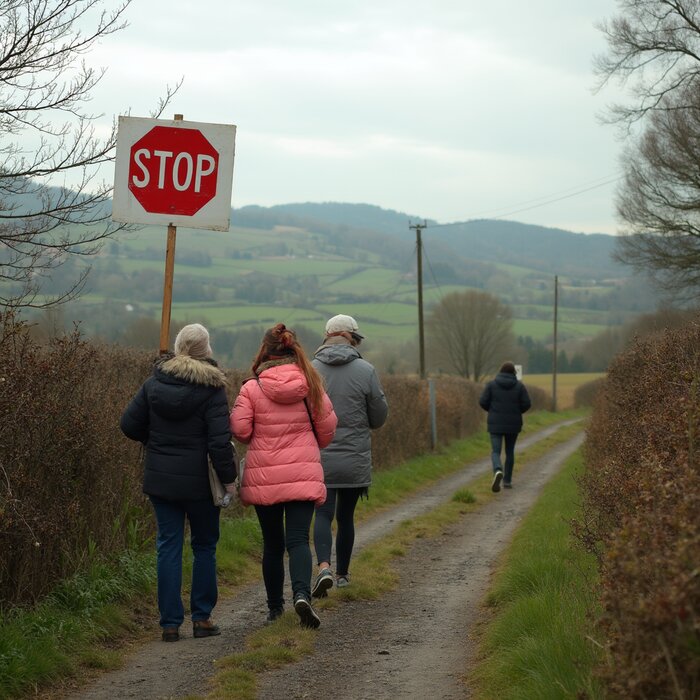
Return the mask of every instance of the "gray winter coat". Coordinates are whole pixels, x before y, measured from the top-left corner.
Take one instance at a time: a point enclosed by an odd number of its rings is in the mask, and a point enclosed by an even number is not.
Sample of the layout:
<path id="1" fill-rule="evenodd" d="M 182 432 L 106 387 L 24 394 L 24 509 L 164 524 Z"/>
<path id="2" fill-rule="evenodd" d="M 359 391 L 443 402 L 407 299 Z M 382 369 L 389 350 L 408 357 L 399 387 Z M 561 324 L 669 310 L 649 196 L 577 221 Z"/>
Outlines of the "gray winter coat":
<path id="1" fill-rule="evenodd" d="M 374 367 L 362 358 L 358 350 L 347 342 L 338 338 L 331 338 L 317 350 L 313 364 L 325 380 L 326 390 L 332 402 L 338 421 L 334 439 L 329 446 L 321 451 L 326 486 L 332 488 L 367 487 L 371 484 L 371 443 L 370 430 L 381 427 L 385 422 L 388 412 L 388 405 L 381 385 Z"/>

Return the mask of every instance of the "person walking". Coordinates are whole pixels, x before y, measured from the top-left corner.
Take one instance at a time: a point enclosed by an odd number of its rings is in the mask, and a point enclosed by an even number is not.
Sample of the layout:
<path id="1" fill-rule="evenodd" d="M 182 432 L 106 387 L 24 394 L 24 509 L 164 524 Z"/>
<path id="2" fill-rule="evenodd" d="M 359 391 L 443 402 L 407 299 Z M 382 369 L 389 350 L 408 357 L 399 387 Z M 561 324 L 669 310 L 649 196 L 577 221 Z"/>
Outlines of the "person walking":
<path id="1" fill-rule="evenodd" d="M 252 378 L 245 381 L 235 402 L 230 419 L 231 429 L 236 440 L 249 445 L 240 490 L 240 501 L 245 505 L 254 505 L 263 535 L 262 571 L 267 595 L 268 621 L 276 620 L 284 612 L 284 552 L 288 552 L 293 604 L 302 627 L 319 628 L 320 620 L 311 603 L 312 556 L 309 541 L 309 532 L 315 505 L 320 505 L 327 499 L 320 458 L 320 448 L 326 447 L 333 438 L 337 421 L 331 402 L 324 390 L 322 380 L 306 356 L 293 331 L 280 323 L 265 332 L 261 345 L 252 365 Z"/>
<path id="2" fill-rule="evenodd" d="M 225 376 L 213 360 L 207 328 L 199 324 L 185 325 L 175 338 L 175 355 L 166 355 L 157 360 L 151 376 L 145 381 L 122 415 L 120 425 L 124 435 L 145 445 L 143 487 L 153 506 L 157 522 L 157 591 L 163 642 L 174 642 L 180 638 L 179 629 L 184 620 L 184 610 L 181 596 L 183 543 L 185 519 L 189 520 L 193 558 L 190 607 L 194 638 L 202 638 L 220 634 L 220 628 L 210 620 L 217 601 L 216 548 L 219 537 L 219 508 L 214 505 L 208 475 L 209 459 L 229 493 L 235 493 L 235 466 L 229 426 Z"/>
<path id="3" fill-rule="evenodd" d="M 487 427 L 490 437 L 492 450 L 491 455 L 493 472 L 492 491 L 499 493 L 502 481 L 504 488 L 512 488 L 512 477 L 515 458 L 514 452 L 518 435 L 522 429 L 523 421 L 522 416 L 531 406 L 531 401 L 525 385 L 517 379 L 515 365 L 511 362 L 504 362 L 495 378 L 487 383 L 479 399 L 480 407 L 488 412 Z M 505 472 L 501 460 L 501 453 L 505 443 Z"/>
<path id="4" fill-rule="evenodd" d="M 329 319 L 326 325 L 324 344 L 316 351 L 313 363 L 323 378 L 338 418 L 338 425 L 334 439 L 321 453 L 327 494 L 326 503 L 317 506 L 314 524 L 314 545 L 319 569 L 312 590 L 313 597 L 325 597 L 334 584 L 341 588 L 350 584 L 349 568 L 355 539 L 354 518 L 355 508 L 360 497 L 367 495 L 371 480 L 372 459 L 370 431 L 381 427 L 385 422 L 388 412 L 387 400 L 374 367 L 361 356 L 358 347 L 364 338 L 360 333 L 357 322 L 351 316 L 340 314 Z M 331 569 L 332 525 L 334 517 L 337 523 L 336 548 L 336 573 L 335 580 Z"/>

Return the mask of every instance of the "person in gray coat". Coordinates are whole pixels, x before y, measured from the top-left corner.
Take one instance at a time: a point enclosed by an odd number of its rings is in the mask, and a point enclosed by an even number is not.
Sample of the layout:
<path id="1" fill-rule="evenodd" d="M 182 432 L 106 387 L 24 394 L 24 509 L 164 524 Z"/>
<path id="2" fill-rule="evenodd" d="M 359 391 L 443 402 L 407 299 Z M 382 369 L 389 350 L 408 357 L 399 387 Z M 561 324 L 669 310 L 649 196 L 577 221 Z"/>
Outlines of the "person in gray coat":
<path id="1" fill-rule="evenodd" d="M 522 428 L 523 422 L 522 416 L 531 406 L 531 401 L 525 385 L 517 379 L 515 365 L 511 362 L 505 362 L 494 379 L 487 383 L 479 399 L 480 407 L 488 412 L 487 427 L 491 440 L 492 451 L 491 455 L 493 471 L 492 492 L 499 492 L 502 480 L 505 488 L 512 488 L 512 476 L 515 458 L 514 453 L 517 437 Z M 505 475 L 501 460 L 501 450 L 505 441 Z"/>
<path id="2" fill-rule="evenodd" d="M 331 568 L 332 524 L 334 517 L 337 523 L 336 546 L 336 585 L 340 588 L 349 585 L 349 568 L 354 542 L 354 513 L 359 498 L 367 494 L 371 481 L 371 440 L 370 431 L 381 427 L 387 418 L 388 406 L 382 387 L 374 367 L 362 358 L 357 348 L 365 337 L 359 333 L 358 325 L 353 317 L 341 314 L 330 318 L 326 324 L 324 344 L 316 351 L 313 364 L 323 377 L 338 420 L 335 436 L 330 445 L 321 451 L 327 495 L 326 503 L 316 509 L 314 529 L 314 543 L 319 571 L 312 588 L 313 597 L 324 597 L 335 582 Z"/>

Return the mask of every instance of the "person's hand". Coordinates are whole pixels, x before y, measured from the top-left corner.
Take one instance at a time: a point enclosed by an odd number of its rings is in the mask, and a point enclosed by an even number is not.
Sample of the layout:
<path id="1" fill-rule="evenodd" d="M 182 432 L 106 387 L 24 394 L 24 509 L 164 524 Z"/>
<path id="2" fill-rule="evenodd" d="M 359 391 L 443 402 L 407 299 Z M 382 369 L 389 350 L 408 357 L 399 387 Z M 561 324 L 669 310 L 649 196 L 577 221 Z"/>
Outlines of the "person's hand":
<path id="1" fill-rule="evenodd" d="M 228 484 L 224 484 L 225 489 L 228 494 L 235 495 L 237 491 L 236 483 L 234 482 L 233 482 Z"/>

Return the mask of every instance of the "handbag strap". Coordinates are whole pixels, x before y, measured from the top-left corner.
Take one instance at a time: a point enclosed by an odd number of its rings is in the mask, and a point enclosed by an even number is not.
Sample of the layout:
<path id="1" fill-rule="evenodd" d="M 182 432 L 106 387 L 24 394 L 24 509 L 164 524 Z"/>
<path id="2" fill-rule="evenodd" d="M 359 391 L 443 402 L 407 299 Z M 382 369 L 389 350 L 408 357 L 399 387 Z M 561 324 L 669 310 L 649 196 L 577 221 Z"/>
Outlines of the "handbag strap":
<path id="1" fill-rule="evenodd" d="M 306 408 L 309 418 L 312 430 L 312 431 L 317 442 L 318 443 L 319 442 L 318 437 L 310 408 L 305 398 L 304 400 L 304 404 Z"/>

